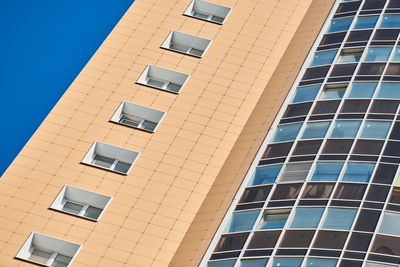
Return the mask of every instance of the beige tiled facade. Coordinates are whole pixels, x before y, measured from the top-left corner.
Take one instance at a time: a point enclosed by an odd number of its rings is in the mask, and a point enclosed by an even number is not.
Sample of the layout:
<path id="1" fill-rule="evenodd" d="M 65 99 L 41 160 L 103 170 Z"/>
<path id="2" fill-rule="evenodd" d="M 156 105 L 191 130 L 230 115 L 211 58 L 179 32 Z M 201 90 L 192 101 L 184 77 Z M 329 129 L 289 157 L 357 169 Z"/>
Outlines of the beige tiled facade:
<path id="1" fill-rule="evenodd" d="M 284 98 L 294 79 L 332 4 L 333 0 L 263 0 L 259 1 L 241 0 L 222 0 L 215 3 L 234 8 L 223 26 L 181 15 L 191 1 L 136 0 L 51 112 L 0 180 L 0 266 L 32 266 L 32 264 L 15 259 L 15 255 L 31 232 L 38 232 L 83 245 L 72 266 L 197 266 Z M 49 206 L 65 184 L 111 196 L 112 200 L 99 221 L 95 222 L 51 210 Z M 127 176 L 80 164 L 82 159 L 95 140 L 140 152 L 140 156 Z M 108 122 L 122 100 L 160 110 L 167 113 L 154 134 Z M 134 83 L 148 64 L 190 74 L 189 81 L 178 95 L 140 85 Z M 212 40 L 212 44 L 201 59 L 161 49 L 160 45 L 172 29 Z"/>

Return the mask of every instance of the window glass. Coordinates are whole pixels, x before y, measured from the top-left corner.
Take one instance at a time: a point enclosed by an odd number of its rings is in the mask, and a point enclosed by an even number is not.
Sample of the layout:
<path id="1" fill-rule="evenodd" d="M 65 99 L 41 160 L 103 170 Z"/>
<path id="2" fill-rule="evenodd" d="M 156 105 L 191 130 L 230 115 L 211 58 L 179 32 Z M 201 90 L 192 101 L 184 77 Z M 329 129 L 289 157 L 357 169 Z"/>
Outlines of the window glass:
<path id="1" fill-rule="evenodd" d="M 372 238 L 372 234 L 365 233 L 361 233 L 353 232 L 351 235 L 350 239 L 347 246 L 347 250 L 363 251 L 367 251 L 371 240 Z"/>
<path id="2" fill-rule="evenodd" d="M 309 68 L 306 70 L 304 76 L 303 74 L 302 80 L 307 80 L 311 79 L 324 78 L 329 70 L 330 66 L 330 65 L 326 66 L 314 67 Z"/>
<path id="3" fill-rule="evenodd" d="M 382 254 L 393 255 L 397 256 L 400 255 L 400 248 L 399 244 L 400 242 L 400 238 L 398 237 L 386 236 L 380 235 L 376 235 L 371 251 L 377 253 Z"/>
<path id="4" fill-rule="evenodd" d="M 348 232 L 331 231 L 321 230 L 320 230 L 317 236 L 315 243 L 314 242 L 314 247 L 320 248 L 335 249 L 342 249 L 345 243 L 348 233 Z"/>
<path id="5" fill-rule="evenodd" d="M 332 139 L 328 139 L 322 152 L 322 153 L 327 154 L 345 154 L 349 153 L 350 150 L 353 143 L 353 140 L 348 140 L 350 139 L 344 140 Z"/>
<path id="6" fill-rule="evenodd" d="M 259 228 L 262 229 L 280 229 L 284 227 L 286 223 L 288 217 L 290 213 L 290 209 L 270 209 L 272 210 L 267 210 L 264 212 L 261 224 Z"/>
<path id="7" fill-rule="evenodd" d="M 301 138 L 304 139 L 308 139 L 323 138 L 325 135 L 329 127 L 330 123 L 331 122 L 317 122 L 313 123 L 307 123 L 306 127 L 303 133 Z"/>
<path id="8" fill-rule="evenodd" d="M 271 186 L 264 186 L 260 187 L 246 188 L 246 189 L 242 195 L 241 199 L 240 199 L 239 203 L 244 203 L 261 201 L 265 201 L 267 198 L 271 189 Z"/>
<path id="9" fill-rule="evenodd" d="M 227 251 L 234 250 L 238 250 L 242 249 L 246 241 L 249 234 L 250 233 L 238 233 L 236 234 L 230 234 L 221 236 L 219 241 L 216 246 L 214 252 Z"/>
<path id="10" fill-rule="evenodd" d="M 257 219 L 258 215 L 260 211 L 258 210 L 252 210 L 254 211 L 234 212 L 233 214 L 229 224 L 227 226 L 225 230 L 225 233 L 239 232 L 243 231 L 247 231 L 252 229 L 256 219 Z"/>
<path id="11" fill-rule="evenodd" d="M 226 260 L 222 261 L 213 261 L 208 263 L 207 266 L 208 267 L 233 267 L 235 264 L 236 260 Z"/>
<path id="12" fill-rule="evenodd" d="M 322 142 L 322 140 L 308 140 L 306 141 L 299 141 L 296 146 L 293 152 L 293 155 L 304 155 L 317 154 Z"/>
<path id="13" fill-rule="evenodd" d="M 284 182 L 301 181 L 305 180 L 311 167 L 312 163 L 288 163 L 285 168 L 280 178 L 279 177 L 279 182 Z"/>
<path id="14" fill-rule="evenodd" d="M 361 138 L 381 139 L 385 139 L 387 135 L 391 125 L 391 122 L 385 121 L 371 121 L 367 120 L 364 125 L 363 129 L 361 133 Z"/>
<path id="15" fill-rule="evenodd" d="M 308 183 L 303 193 L 302 198 L 307 198 L 311 199 L 316 198 L 329 198 L 333 189 L 334 185 L 333 183 Z"/>
<path id="16" fill-rule="evenodd" d="M 397 165 L 387 164 L 381 164 L 383 163 L 379 164 L 377 169 L 374 175 L 373 181 L 374 183 L 387 184 L 391 185 L 394 179 L 394 177 L 397 171 L 398 167 Z"/>
<path id="17" fill-rule="evenodd" d="M 360 184 L 352 184 L 343 183 L 339 184 L 334 194 L 334 199 L 338 199 L 357 200 L 361 200 L 363 197 L 366 189 L 366 185 Z"/>
<path id="18" fill-rule="evenodd" d="M 254 176 L 251 182 L 250 181 L 250 185 L 257 185 L 274 183 L 282 167 L 282 165 L 276 165 L 272 166 L 262 167 L 256 168 L 256 170 Z"/>
<path id="19" fill-rule="evenodd" d="M 337 180 L 342 169 L 344 164 L 343 162 L 318 162 L 316 166 L 315 170 L 311 178 L 311 181 L 337 181 Z"/>
<path id="20" fill-rule="evenodd" d="M 325 87 L 320 96 L 319 99 L 325 99 L 323 100 L 332 99 L 341 99 L 343 96 L 347 88 L 347 85 L 338 85 L 332 86 L 334 85 L 330 85 Z"/>
<path id="21" fill-rule="evenodd" d="M 387 82 L 383 82 L 380 87 L 377 97 L 379 98 L 394 99 L 400 99 L 400 83 L 396 82 L 390 82 L 392 83 Z"/>
<path id="22" fill-rule="evenodd" d="M 374 184 L 370 186 L 370 187 L 367 194 L 366 200 L 370 201 L 381 202 L 385 202 L 390 189 L 390 187 L 389 186 L 379 185 L 374 185 Z M 375 182 L 375 179 L 372 180 Z"/>
<path id="23" fill-rule="evenodd" d="M 400 101 L 398 100 L 374 100 L 371 108 L 370 113 L 378 113 L 395 114 L 396 112 Z"/>
<path id="24" fill-rule="evenodd" d="M 324 45 L 334 44 L 341 43 L 343 40 L 346 34 L 345 32 L 340 32 L 342 33 L 329 34 L 325 34 L 322 39 L 319 45 L 321 46 Z"/>
<path id="25" fill-rule="evenodd" d="M 348 230 L 350 229 L 352 225 L 357 212 L 357 210 L 355 209 L 332 208 L 328 208 L 327 214 L 324 221 L 322 225 L 322 228 L 327 229 L 344 230 Z"/>
<path id="26" fill-rule="evenodd" d="M 390 40 L 394 41 L 396 40 L 398 35 L 399 35 L 400 30 L 396 29 L 377 29 L 374 35 L 373 40 Z"/>
<path id="27" fill-rule="evenodd" d="M 400 74 L 400 64 L 398 63 L 390 63 L 386 70 L 385 75 L 390 75 L 399 76 Z"/>
<path id="28" fill-rule="evenodd" d="M 275 257 L 273 260 L 273 262 L 272 267 L 284 267 L 282 266 L 289 267 L 300 267 L 303 261 L 303 258 L 292 258 L 286 257 L 288 258 L 282 257 Z"/>
<path id="29" fill-rule="evenodd" d="M 258 232 L 255 232 L 248 246 L 248 248 L 274 248 L 278 239 L 280 235 L 281 231 L 262 231 Z"/>
<path id="30" fill-rule="evenodd" d="M 358 71 L 358 75 L 381 75 L 383 72 L 386 65 L 385 63 L 362 63 Z"/>
<path id="31" fill-rule="evenodd" d="M 370 100 L 361 100 L 355 99 L 353 100 L 345 100 L 340 112 L 343 113 L 365 113 L 367 110 L 370 103 Z"/>
<path id="32" fill-rule="evenodd" d="M 355 31 L 351 31 L 347 39 L 347 42 L 356 42 L 367 41 L 369 40 L 372 33 L 372 30 L 357 30 Z"/>
<path id="33" fill-rule="evenodd" d="M 292 199 L 296 199 L 300 191 L 302 184 L 279 184 L 275 189 L 271 199 L 274 200 L 281 200 Z"/>
<path id="34" fill-rule="evenodd" d="M 363 29 L 374 28 L 379 17 L 380 16 L 368 16 L 364 17 L 358 17 L 354 27 L 354 29 Z"/>
<path id="35" fill-rule="evenodd" d="M 370 232 L 374 232 L 378 221 L 381 214 L 381 211 L 371 210 L 362 209 L 359 215 L 358 216 L 356 224 L 354 228 L 354 230 L 359 231 Z"/>
<path id="36" fill-rule="evenodd" d="M 367 50 L 366 55 L 364 59 L 364 62 L 383 62 L 387 61 L 390 55 L 392 48 L 393 47 L 369 47 Z"/>
<path id="37" fill-rule="evenodd" d="M 255 260 L 242 260 L 240 266 L 241 267 L 265 267 L 268 261 L 268 259 L 257 259 Z"/>
<path id="38" fill-rule="evenodd" d="M 297 88 L 296 91 L 295 95 L 292 101 L 292 103 L 296 103 L 310 101 L 314 100 L 320 88 L 320 85 L 314 85 L 316 86 L 311 86 L 301 87 Z"/>
<path id="39" fill-rule="evenodd" d="M 357 182 L 365 182 L 365 183 L 369 182 L 370 178 L 375 167 L 375 164 L 365 163 L 357 163 L 351 162 L 347 164 L 347 165 L 342 181 Z"/>
<path id="40" fill-rule="evenodd" d="M 400 47 L 396 47 L 395 50 L 394 54 L 391 60 L 391 61 L 396 62 L 400 62 Z"/>
<path id="41" fill-rule="evenodd" d="M 338 101 L 318 101 L 315 106 L 313 111 L 312 114 L 326 114 L 335 113 L 340 103 L 340 100 L 336 100 Z"/>
<path id="42" fill-rule="evenodd" d="M 365 0 L 363 5 L 362 10 L 367 10 L 382 9 L 384 6 L 386 2 L 386 0 Z"/>
<path id="43" fill-rule="evenodd" d="M 350 92 L 348 96 L 348 98 L 372 98 L 373 95 L 377 86 L 377 83 L 371 83 L 367 82 L 363 83 L 354 82 L 351 86 Z"/>
<path id="44" fill-rule="evenodd" d="M 302 125 L 302 123 L 295 123 L 297 124 L 279 125 L 278 125 L 273 141 L 274 142 L 282 142 L 284 141 L 295 140 L 300 129 Z"/>
<path id="45" fill-rule="evenodd" d="M 332 259 L 314 258 L 308 258 L 306 263 L 305 267 L 336 267 L 338 259 Z"/>
<path id="46" fill-rule="evenodd" d="M 295 214 L 289 227 L 290 228 L 294 229 L 295 228 L 301 229 L 312 228 L 316 228 L 318 225 L 324 211 L 324 208 L 297 208 L 296 207 Z"/>
<path id="47" fill-rule="evenodd" d="M 357 135 L 359 128 L 361 124 L 361 120 L 336 120 L 330 137 L 333 138 L 353 138 Z"/>
<path id="48" fill-rule="evenodd" d="M 354 17 L 351 17 L 349 18 L 333 19 L 327 32 L 329 33 L 343 31 L 348 30 L 352 22 L 353 18 Z"/>
<path id="49" fill-rule="evenodd" d="M 280 247 L 289 248 L 294 248 L 292 247 L 301 248 L 307 248 L 309 247 L 315 232 L 314 230 L 287 230 L 284 235 L 282 240 L 280 244 Z"/>
<path id="50" fill-rule="evenodd" d="M 389 202 L 392 203 L 396 204 L 400 204 L 400 188 L 398 188 L 394 187 L 392 191 L 391 196 Z M 394 184 L 395 186 L 399 186 L 399 179 L 396 179 L 395 183 Z"/>
<path id="51" fill-rule="evenodd" d="M 264 153 L 262 157 L 263 159 L 268 158 L 272 158 L 286 156 L 288 155 L 293 144 L 293 142 L 288 142 L 286 143 L 272 144 L 268 145 L 268 146 Z"/>
<path id="52" fill-rule="evenodd" d="M 288 106 L 284 113 L 282 117 L 285 118 L 299 116 L 307 115 L 311 107 L 312 103 L 308 102 L 304 103 L 294 104 L 288 105 Z"/>
<path id="53" fill-rule="evenodd" d="M 379 28 L 400 28 L 400 15 L 383 15 L 383 18 L 380 24 Z"/>
<path id="54" fill-rule="evenodd" d="M 349 12 L 353 11 L 357 11 L 359 7 L 361 2 L 359 1 L 352 1 L 348 3 L 341 3 L 337 9 L 336 12 L 336 14 Z M 340 2 L 344 2 L 346 1 L 342 1 Z"/>
<path id="55" fill-rule="evenodd" d="M 333 61 L 337 52 L 337 50 L 332 50 L 328 51 L 316 52 L 310 66 L 314 66 L 325 65 L 331 64 Z"/>
<path id="56" fill-rule="evenodd" d="M 363 53 L 363 51 L 358 49 L 356 50 L 352 49 L 348 49 L 346 50 L 342 50 L 342 51 L 337 61 L 337 63 L 348 63 L 359 62 L 360 59 Z"/>
<path id="57" fill-rule="evenodd" d="M 380 263 L 366 262 L 365 267 L 393 267 L 393 265 L 381 264 Z"/>
<path id="58" fill-rule="evenodd" d="M 382 234 L 384 234 L 400 236 L 400 227 L 399 229 L 400 214 L 396 213 L 386 212 L 384 212 L 383 218 L 379 229 L 378 232 Z"/>
<path id="59" fill-rule="evenodd" d="M 92 219 L 97 220 L 100 215 L 101 214 L 103 210 L 95 207 L 89 206 L 86 211 L 84 215 L 84 216 Z"/>

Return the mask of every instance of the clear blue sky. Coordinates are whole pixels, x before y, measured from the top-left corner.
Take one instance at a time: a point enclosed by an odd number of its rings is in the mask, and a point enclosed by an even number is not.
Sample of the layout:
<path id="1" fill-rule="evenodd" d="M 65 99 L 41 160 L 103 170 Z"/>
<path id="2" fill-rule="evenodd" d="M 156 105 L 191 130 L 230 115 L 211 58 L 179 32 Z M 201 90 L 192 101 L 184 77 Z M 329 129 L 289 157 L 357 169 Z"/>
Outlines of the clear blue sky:
<path id="1" fill-rule="evenodd" d="M 0 0 L 0 101 L 1 127 L 0 136 L 0 177 L 6 169 L 32 135 L 49 112 L 120 19 L 134 0 Z"/>

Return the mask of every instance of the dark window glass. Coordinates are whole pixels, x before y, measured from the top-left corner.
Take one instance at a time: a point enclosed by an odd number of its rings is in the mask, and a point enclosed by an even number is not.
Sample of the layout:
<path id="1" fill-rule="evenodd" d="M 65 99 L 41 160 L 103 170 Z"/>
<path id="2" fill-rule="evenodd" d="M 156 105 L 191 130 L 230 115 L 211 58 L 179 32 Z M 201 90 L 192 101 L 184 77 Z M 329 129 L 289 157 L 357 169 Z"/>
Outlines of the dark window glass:
<path id="1" fill-rule="evenodd" d="M 342 13 L 347 12 L 354 11 L 358 10 L 359 7 L 361 2 L 359 1 L 355 2 L 341 3 L 336 11 L 336 13 Z"/>
<path id="2" fill-rule="evenodd" d="M 292 199 L 296 199 L 298 195 L 301 188 L 302 184 L 279 184 L 281 185 L 277 185 L 276 189 L 275 189 L 271 199 L 273 200 Z"/>
<path id="3" fill-rule="evenodd" d="M 337 199 L 357 200 L 361 200 L 363 197 L 366 189 L 366 185 L 356 184 L 348 184 L 343 183 L 339 184 L 334 194 L 334 198 Z"/>
<path id="4" fill-rule="evenodd" d="M 247 188 L 244 192 L 239 202 L 240 203 L 252 202 L 261 201 L 265 201 L 268 196 L 270 191 L 271 191 L 271 186 L 263 186 L 261 187 L 251 188 Z"/>
<path id="5" fill-rule="evenodd" d="M 308 183 L 303 193 L 302 198 L 329 198 L 332 192 L 334 185 L 333 183 Z"/>
<path id="6" fill-rule="evenodd" d="M 375 155 L 379 155 L 382 149 L 384 142 L 385 141 L 371 140 L 358 140 L 356 143 L 353 153 L 356 154 L 364 154 Z"/>
<path id="7" fill-rule="evenodd" d="M 320 78 L 324 78 L 326 75 L 330 67 L 331 66 L 324 66 L 320 67 L 308 68 L 305 73 L 302 79 L 302 80 L 315 79 Z"/>
<path id="8" fill-rule="evenodd" d="M 328 139 L 322 152 L 322 153 L 327 154 L 348 154 L 351 148 L 352 144 L 354 140 L 350 140 L 346 139 L 345 140 L 335 139 Z"/>
<path id="9" fill-rule="evenodd" d="M 380 9 L 382 9 L 384 6 L 386 2 L 386 0 L 366 0 L 363 5 L 362 10 Z"/>
<path id="10" fill-rule="evenodd" d="M 335 65 L 330 75 L 332 76 L 330 77 L 337 76 L 351 76 L 354 72 L 357 65 L 358 64 L 342 64 L 338 65 Z"/>
<path id="11" fill-rule="evenodd" d="M 392 130 L 389 138 L 392 139 L 396 140 L 400 140 L 400 124 L 399 122 L 395 122 L 395 123 Z"/>
<path id="12" fill-rule="evenodd" d="M 293 142 L 286 142 L 288 143 L 272 144 L 268 145 L 267 149 L 266 149 L 262 158 L 270 158 L 286 156 L 288 155 L 291 148 L 293 144 Z"/>
<path id="13" fill-rule="evenodd" d="M 383 254 L 393 255 L 400 256 L 400 238 L 398 237 L 394 237 L 379 235 L 377 235 L 374 241 L 372 248 L 372 252 Z"/>
<path id="14" fill-rule="evenodd" d="M 313 140 L 309 141 L 299 141 L 296 146 L 293 153 L 295 155 L 303 155 L 316 154 L 318 151 L 322 142 L 322 140 Z"/>
<path id="15" fill-rule="evenodd" d="M 340 267 L 361 267 L 363 263 L 362 261 L 345 260 L 342 260 L 339 266 Z"/>
<path id="16" fill-rule="evenodd" d="M 357 220 L 354 230 L 358 231 L 373 232 L 374 232 L 381 213 L 380 211 L 372 210 L 368 210 L 362 209 Z"/>
<path id="17" fill-rule="evenodd" d="M 366 199 L 370 201 L 386 202 L 385 201 L 390 189 L 390 187 L 389 186 L 375 185 L 371 185 L 368 191 Z"/>
<path id="18" fill-rule="evenodd" d="M 388 202 L 396 204 L 400 204 L 400 188 L 396 187 L 394 187 L 391 194 L 390 201 Z"/>
<path id="19" fill-rule="evenodd" d="M 392 184 L 393 180 L 397 170 L 397 165 L 383 164 L 379 164 L 377 169 L 372 180 L 375 183 L 388 184 Z"/>
<path id="20" fill-rule="evenodd" d="M 361 31 L 351 31 L 348 38 L 347 37 L 347 42 L 353 42 L 368 41 L 372 33 L 372 30 L 363 30 Z"/>
<path id="21" fill-rule="evenodd" d="M 336 100 L 334 101 L 319 101 L 317 102 L 313 111 L 312 114 L 324 114 L 335 113 L 340 103 L 340 100 Z"/>
<path id="22" fill-rule="evenodd" d="M 281 232 L 282 231 L 267 231 L 265 232 L 255 232 L 249 244 L 248 248 L 274 248 Z"/>
<path id="23" fill-rule="evenodd" d="M 356 233 L 354 231 L 350 238 L 349 242 L 347 246 L 347 250 L 363 251 L 367 251 L 371 240 L 372 238 L 372 234 L 362 233 Z"/>
<path id="24" fill-rule="evenodd" d="M 242 249 L 248 236 L 248 233 L 239 233 L 241 234 L 222 235 L 214 251 L 215 252 L 224 251 L 237 250 Z"/>
<path id="25" fill-rule="evenodd" d="M 371 100 L 346 100 L 344 103 L 340 112 L 343 113 L 365 113 L 369 105 L 370 101 Z"/>
<path id="26" fill-rule="evenodd" d="M 331 231 L 319 231 L 315 242 L 313 246 L 315 248 L 319 248 L 338 249 L 342 249 L 346 240 L 348 234 L 347 232 Z"/>
<path id="27" fill-rule="evenodd" d="M 286 110 L 283 116 L 283 118 L 299 116 L 308 114 L 309 109 L 310 110 L 312 103 L 300 103 L 302 104 L 297 104 L 289 105 Z"/>
<path id="28" fill-rule="evenodd" d="M 400 156 L 400 142 L 390 141 L 389 141 L 386 146 L 384 150 L 384 155 L 393 156 Z"/>
<path id="29" fill-rule="evenodd" d="M 400 0 L 390 0 L 389 5 L 388 3 L 388 8 L 400 8 Z"/>
<path id="30" fill-rule="evenodd" d="M 280 247 L 301 247 L 308 248 L 314 235 L 315 231 L 307 230 L 287 230 L 280 244 Z"/>
<path id="31" fill-rule="evenodd" d="M 399 101 L 397 100 L 374 100 L 371 108 L 370 113 L 392 113 L 392 114 L 396 113 L 397 108 L 399 104 Z"/>
<path id="32" fill-rule="evenodd" d="M 385 75 L 400 75 L 400 63 L 390 63 L 385 73 Z"/>
<path id="33" fill-rule="evenodd" d="M 400 30 L 394 29 L 378 29 L 375 34 L 373 38 L 375 40 L 396 40 L 398 35 L 399 35 Z"/>
<path id="34" fill-rule="evenodd" d="M 358 71 L 358 75 L 380 75 L 382 74 L 386 64 L 384 63 L 362 63 Z"/>
<path id="35" fill-rule="evenodd" d="M 340 43 L 342 42 L 346 34 L 346 32 L 342 32 L 340 33 L 328 34 L 324 35 L 319 45 L 326 45 Z"/>

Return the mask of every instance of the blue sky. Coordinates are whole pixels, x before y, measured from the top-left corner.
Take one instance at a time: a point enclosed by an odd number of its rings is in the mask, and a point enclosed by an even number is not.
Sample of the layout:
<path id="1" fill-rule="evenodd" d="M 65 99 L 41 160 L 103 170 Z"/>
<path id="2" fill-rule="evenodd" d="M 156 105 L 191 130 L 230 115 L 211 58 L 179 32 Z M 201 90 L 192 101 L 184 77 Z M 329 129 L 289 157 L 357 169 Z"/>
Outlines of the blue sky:
<path id="1" fill-rule="evenodd" d="M 120 19 L 134 0 L 26 0 L 0 0 L 0 60 L 0 110 L 1 114 L 0 163 L 0 176 L 2 174 L 32 135 L 49 112 Z"/>

